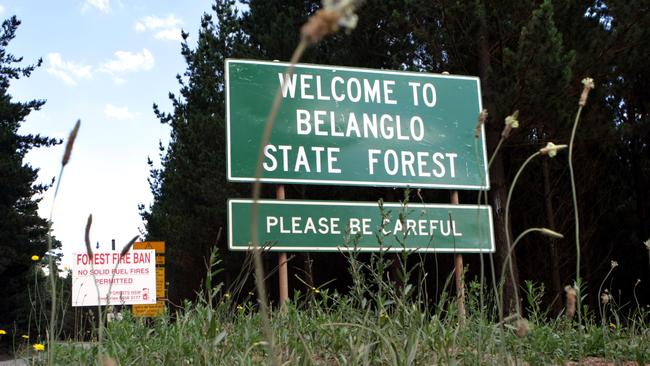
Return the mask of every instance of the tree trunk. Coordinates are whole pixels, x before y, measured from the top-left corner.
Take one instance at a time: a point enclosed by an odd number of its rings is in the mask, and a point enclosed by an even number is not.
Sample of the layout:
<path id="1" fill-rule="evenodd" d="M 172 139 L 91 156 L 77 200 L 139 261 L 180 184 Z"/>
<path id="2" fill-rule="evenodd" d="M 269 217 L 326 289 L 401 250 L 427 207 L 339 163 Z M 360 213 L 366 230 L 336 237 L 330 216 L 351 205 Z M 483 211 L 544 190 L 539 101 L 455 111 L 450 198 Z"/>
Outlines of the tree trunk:
<path id="1" fill-rule="evenodd" d="M 488 41 L 488 31 L 485 6 L 481 1 L 478 6 L 484 8 L 477 11 L 479 24 L 478 58 L 482 92 L 484 104 L 491 115 L 486 122 L 486 141 L 488 152 L 493 152 L 499 142 L 503 125 L 497 122 L 501 120 L 500 116 L 496 116 L 497 110 L 494 100 L 495 91 L 490 88 L 490 69 L 491 58 Z M 497 274 L 501 273 L 501 267 L 505 265 L 509 250 L 506 240 L 506 233 L 505 218 L 505 205 L 507 193 L 502 155 L 497 155 L 494 159 L 490 172 L 491 189 L 488 203 L 493 207 L 493 217 L 496 252 L 496 266 L 495 270 Z M 511 261 L 514 273 L 514 284 L 509 274 L 504 277 L 503 311 L 516 309 L 514 298 L 515 287 L 519 282 L 519 277 L 515 252 L 511 256 Z"/>

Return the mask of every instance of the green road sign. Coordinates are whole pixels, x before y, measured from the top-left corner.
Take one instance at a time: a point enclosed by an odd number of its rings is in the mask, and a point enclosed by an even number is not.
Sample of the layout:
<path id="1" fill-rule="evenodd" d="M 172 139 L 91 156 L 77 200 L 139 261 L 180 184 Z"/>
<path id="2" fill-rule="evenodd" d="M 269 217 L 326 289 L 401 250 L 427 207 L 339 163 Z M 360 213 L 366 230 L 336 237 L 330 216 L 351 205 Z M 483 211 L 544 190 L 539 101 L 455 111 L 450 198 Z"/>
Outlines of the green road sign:
<path id="1" fill-rule="evenodd" d="M 269 142 L 264 148 L 262 182 L 283 183 L 418 187 L 460 189 L 489 189 L 484 132 L 481 126 L 479 137 L 475 137 L 478 118 L 481 110 L 480 81 L 475 77 L 299 64 L 290 78 L 286 73 L 288 64 L 232 59 L 226 61 L 227 139 L 228 179 L 232 181 L 253 182 L 265 122 L 278 88 L 282 86 L 282 104 Z"/>
<path id="2" fill-rule="evenodd" d="M 490 206 L 426 204 L 409 204 L 405 207 L 398 203 L 383 203 L 383 212 L 377 202 L 302 201 L 286 200 L 259 200 L 258 231 L 261 245 L 267 250 L 284 252 L 291 251 L 329 252 L 359 250 L 368 252 L 383 250 L 397 252 L 406 249 L 421 252 L 494 252 L 493 226 Z M 229 250 L 251 250 L 251 234 L 250 230 L 252 199 L 233 199 L 228 202 Z"/>

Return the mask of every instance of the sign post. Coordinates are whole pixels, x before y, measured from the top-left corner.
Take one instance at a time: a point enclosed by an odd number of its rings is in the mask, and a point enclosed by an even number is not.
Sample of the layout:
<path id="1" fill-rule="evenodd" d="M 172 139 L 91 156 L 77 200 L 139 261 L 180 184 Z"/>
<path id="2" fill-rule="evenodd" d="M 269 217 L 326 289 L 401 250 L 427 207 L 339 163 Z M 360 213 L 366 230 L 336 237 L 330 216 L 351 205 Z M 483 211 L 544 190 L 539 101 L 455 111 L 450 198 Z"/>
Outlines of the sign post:
<path id="1" fill-rule="evenodd" d="M 463 259 L 462 254 L 456 252 L 455 257 L 454 265 L 455 264 L 454 270 L 455 278 L 455 282 L 458 305 L 459 317 L 461 324 L 464 324 L 466 315 L 465 306 L 465 298 L 463 277 Z M 455 205 L 459 205 L 458 191 L 451 191 L 451 204 Z"/>
<path id="2" fill-rule="evenodd" d="M 287 260 L 287 256 L 286 252 L 280 252 L 278 255 L 278 259 L 279 295 L 279 299 L 281 305 L 285 303 L 288 299 L 288 275 Z M 279 200 L 285 200 L 285 191 L 283 185 L 278 185 L 276 191 L 276 198 Z"/>

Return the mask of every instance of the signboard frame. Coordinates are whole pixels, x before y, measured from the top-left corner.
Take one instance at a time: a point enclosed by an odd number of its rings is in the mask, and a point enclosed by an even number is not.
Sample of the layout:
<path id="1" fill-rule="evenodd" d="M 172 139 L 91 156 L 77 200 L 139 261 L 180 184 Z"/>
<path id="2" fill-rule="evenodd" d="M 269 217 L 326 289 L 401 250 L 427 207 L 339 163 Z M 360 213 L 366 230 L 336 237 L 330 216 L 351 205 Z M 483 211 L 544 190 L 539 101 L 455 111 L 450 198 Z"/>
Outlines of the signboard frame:
<path id="1" fill-rule="evenodd" d="M 480 175 L 479 184 L 470 184 L 426 183 L 418 176 L 419 181 L 412 181 L 406 176 L 402 180 L 390 181 L 365 179 L 337 179 L 330 174 L 328 178 L 319 179 L 282 177 L 270 177 L 262 175 L 259 180 L 264 183 L 291 184 L 347 185 L 357 186 L 402 187 L 478 190 L 490 190 L 490 185 L 485 132 L 485 128 L 481 124 L 479 140 L 482 148 L 479 154 L 476 173 Z M 309 64 L 296 64 L 296 72 L 307 69 L 314 70 L 356 72 L 380 76 L 392 75 L 396 76 L 426 79 L 467 80 L 475 82 L 478 108 L 472 121 L 474 124 L 468 132 L 473 136 L 482 107 L 480 82 L 479 77 L 389 70 L 383 70 Z M 226 59 L 225 64 L 226 121 L 226 143 L 227 165 L 227 177 L 229 181 L 238 182 L 254 182 L 255 178 L 253 173 L 242 175 L 233 174 L 233 159 L 232 155 L 233 144 L 231 136 L 232 130 L 231 81 L 230 66 L 234 64 L 243 64 L 279 67 L 283 68 L 283 73 L 290 64 L 286 63 L 239 59 Z M 274 96 L 277 91 L 277 84 L 267 92 Z M 259 145 L 254 147 L 255 162 L 259 151 Z M 270 105 L 261 107 L 270 109 Z M 263 110 L 266 115 L 269 111 Z M 251 171 L 255 170 L 254 166 Z"/>
<path id="2" fill-rule="evenodd" d="M 165 271 L 165 260 L 166 246 L 164 241 L 146 241 L 144 242 L 138 242 L 134 243 L 133 248 L 135 250 L 150 249 L 155 251 L 155 274 L 156 284 L 155 288 L 157 297 L 156 303 L 150 304 L 136 304 L 132 306 L 132 313 L 134 317 L 154 317 L 163 315 L 165 311 L 165 304 L 167 300 L 167 293 L 165 289 L 166 280 Z"/>
<path id="3" fill-rule="evenodd" d="M 156 293 L 155 250 L 130 250 L 123 257 L 119 251 L 101 251 L 92 253 L 92 260 L 87 253 L 83 252 L 74 253 L 72 268 L 72 285 L 71 294 L 73 307 L 120 305 L 150 305 L 155 304 L 157 300 Z M 138 258 L 147 258 L 149 262 L 140 262 Z M 148 269 L 146 273 L 141 272 L 144 268 Z M 131 258 L 137 261 L 130 263 Z"/>
<path id="4" fill-rule="evenodd" d="M 484 234 L 489 241 L 489 248 L 440 248 L 430 247 L 406 248 L 406 251 L 424 253 L 495 253 L 494 229 L 492 211 L 489 205 L 430 204 L 420 204 L 410 203 L 406 206 L 409 210 L 438 209 L 462 210 L 466 209 L 487 211 L 487 220 Z M 355 251 L 362 252 L 404 252 L 404 248 L 395 246 L 391 247 L 356 247 L 335 246 L 285 246 L 277 244 L 263 250 L 282 252 L 351 252 Z M 377 215 L 380 214 L 378 202 L 336 201 L 301 200 L 277 200 L 263 199 L 258 201 L 259 204 L 319 206 L 336 206 L 377 207 Z M 233 245 L 234 228 L 233 205 L 238 203 L 253 204 L 253 199 L 228 199 L 228 248 L 232 251 L 240 251 L 251 250 L 252 246 Z M 390 203 L 384 202 L 383 207 L 387 210 L 400 209 L 404 207 L 401 203 Z M 247 225 L 239 230 L 250 230 Z"/>

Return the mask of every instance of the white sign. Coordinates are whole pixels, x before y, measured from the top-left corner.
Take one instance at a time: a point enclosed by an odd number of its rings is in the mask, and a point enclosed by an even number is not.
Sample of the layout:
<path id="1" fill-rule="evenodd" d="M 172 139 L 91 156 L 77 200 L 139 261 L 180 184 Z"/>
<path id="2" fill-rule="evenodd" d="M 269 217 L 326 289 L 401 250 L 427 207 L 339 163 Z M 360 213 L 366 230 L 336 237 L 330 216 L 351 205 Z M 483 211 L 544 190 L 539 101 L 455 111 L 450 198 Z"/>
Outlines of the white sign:
<path id="1" fill-rule="evenodd" d="M 132 250 L 121 256 L 119 251 L 95 252 L 91 257 L 86 253 L 74 253 L 72 268 L 72 306 L 122 305 L 143 304 L 156 304 L 156 276 L 155 265 L 156 259 L 155 250 Z"/>

